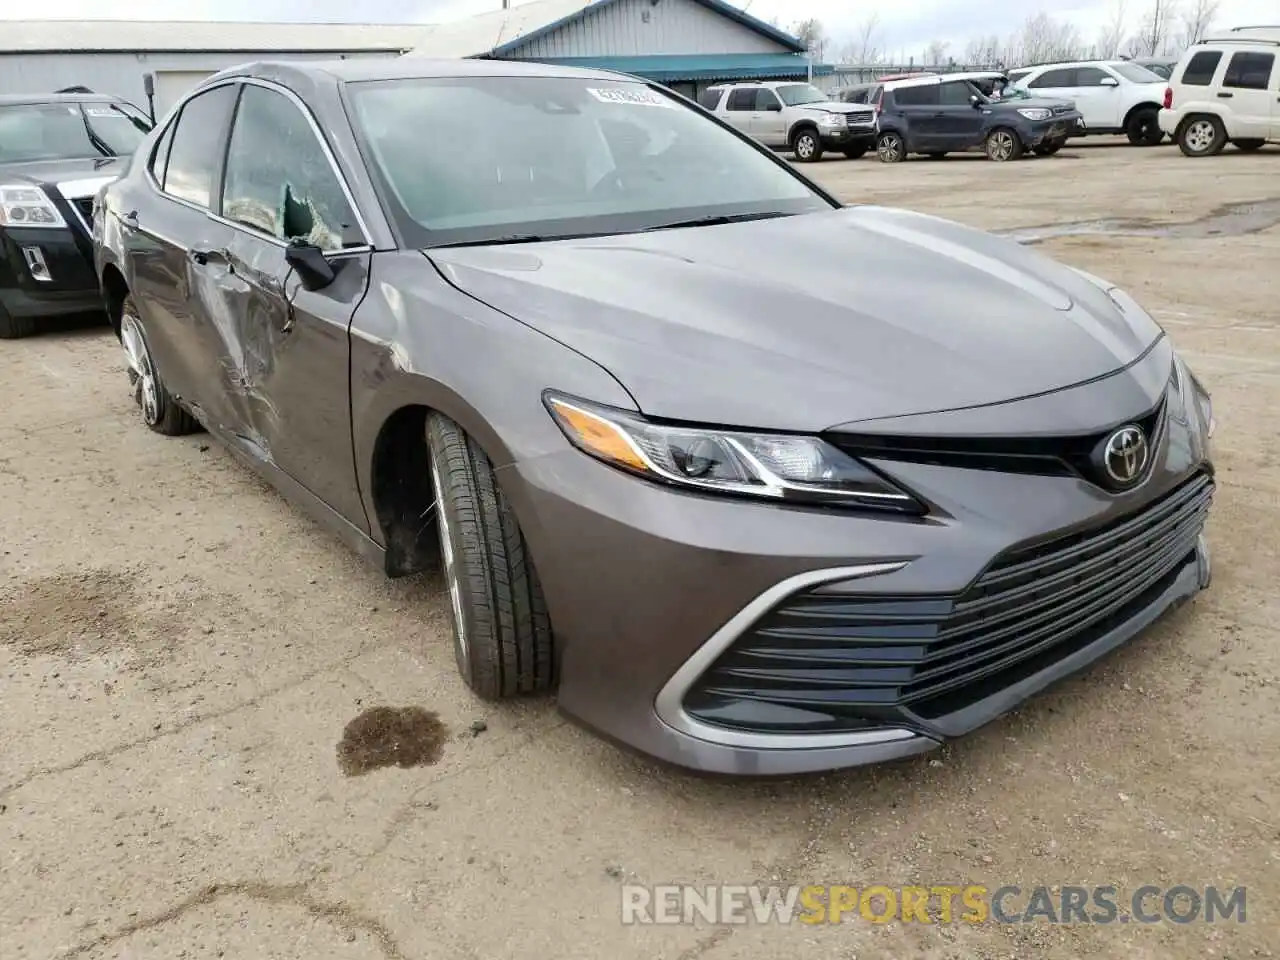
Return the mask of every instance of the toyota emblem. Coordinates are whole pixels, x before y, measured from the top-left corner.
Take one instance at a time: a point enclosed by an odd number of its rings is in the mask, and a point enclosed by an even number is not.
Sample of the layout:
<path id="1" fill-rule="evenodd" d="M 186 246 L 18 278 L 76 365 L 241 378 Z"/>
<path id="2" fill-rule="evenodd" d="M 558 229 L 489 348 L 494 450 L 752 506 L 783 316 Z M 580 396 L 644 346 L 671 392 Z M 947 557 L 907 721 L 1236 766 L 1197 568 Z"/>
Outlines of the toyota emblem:
<path id="1" fill-rule="evenodd" d="M 1129 486 L 1142 476 L 1147 466 L 1150 454 L 1148 442 L 1142 430 L 1135 425 L 1127 425 L 1116 430 L 1106 441 L 1102 457 L 1103 465 L 1108 476 L 1119 486 Z"/>

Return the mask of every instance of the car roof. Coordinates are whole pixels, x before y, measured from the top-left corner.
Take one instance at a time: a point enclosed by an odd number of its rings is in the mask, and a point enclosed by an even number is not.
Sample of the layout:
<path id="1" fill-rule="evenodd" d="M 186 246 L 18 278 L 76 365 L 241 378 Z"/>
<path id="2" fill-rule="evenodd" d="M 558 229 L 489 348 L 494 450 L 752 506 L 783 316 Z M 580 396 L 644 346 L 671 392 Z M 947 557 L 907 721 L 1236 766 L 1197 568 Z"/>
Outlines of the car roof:
<path id="1" fill-rule="evenodd" d="M 359 58 L 325 61 L 281 61 L 261 60 L 226 69 L 209 78 L 204 83 L 237 77 L 292 82 L 322 82 L 352 83 L 383 80 L 442 79 L 477 77 L 552 77 L 610 81 L 622 80 L 643 83 L 643 79 L 612 71 L 525 61 L 428 58 L 407 54 L 402 56 L 383 58 Z"/>
<path id="2" fill-rule="evenodd" d="M 0 94 L 0 106 L 96 102 L 126 102 L 120 98 L 104 94 L 88 93 L 35 93 L 31 94 Z"/>

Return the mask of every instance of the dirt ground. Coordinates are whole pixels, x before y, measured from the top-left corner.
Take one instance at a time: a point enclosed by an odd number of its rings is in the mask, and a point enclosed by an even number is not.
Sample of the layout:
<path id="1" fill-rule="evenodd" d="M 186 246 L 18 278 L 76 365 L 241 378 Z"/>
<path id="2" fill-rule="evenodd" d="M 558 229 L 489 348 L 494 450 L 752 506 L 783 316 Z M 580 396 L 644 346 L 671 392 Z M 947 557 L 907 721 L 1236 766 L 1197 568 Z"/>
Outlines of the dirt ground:
<path id="1" fill-rule="evenodd" d="M 1128 288 L 1164 325 L 1215 397 L 1220 488 L 1210 530 L 1216 578 L 1209 592 L 1097 667 L 943 752 L 890 766 L 783 783 L 713 782 L 654 767 L 568 724 L 547 701 L 492 708 L 472 698 L 457 678 L 445 632 L 447 603 L 436 578 L 389 582 L 311 524 L 202 435 L 173 441 L 148 433 L 134 415 L 117 346 L 105 328 L 67 326 L 0 349 L 0 958 L 224 958 L 733 960 L 894 958 L 1271 957 L 1280 951 L 1280 489 L 1280 306 L 1280 229 L 1238 234 L 1276 221 L 1280 149 L 1191 161 L 1173 149 L 1084 144 L 1053 158 L 1003 165 L 965 158 L 889 165 L 833 160 L 809 169 L 845 199 L 906 206 L 998 231 L 1114 218 L 1185 225 L 1165 231 L 1140 222 L 1071 228 L 1041 249 Z M 1142 885 L 1247 886 L 1247 923 L 1090 925 L 916 924 L 622 926 L 621 883 L 759 883 L 774 884 L 1118 885 L 1123 894 Z M 424 735 L 380 770 L 365 738 L 381 723 Z M 1273 201 L 1214 221 L 1215 210 L 1249 201 Z"/>

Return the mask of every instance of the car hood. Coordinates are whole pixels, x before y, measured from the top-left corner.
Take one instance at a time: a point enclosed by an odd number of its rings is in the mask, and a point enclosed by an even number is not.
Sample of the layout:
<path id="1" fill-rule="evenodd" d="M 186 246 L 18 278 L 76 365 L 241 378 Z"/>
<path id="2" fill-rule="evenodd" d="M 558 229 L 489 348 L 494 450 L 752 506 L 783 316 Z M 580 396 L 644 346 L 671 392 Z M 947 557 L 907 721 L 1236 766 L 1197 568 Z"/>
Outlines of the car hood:
<path id="1" fill-rule="evenodd" d="M 19 163 L 0 164 L 0 182 L 26 182 L 42 185 L 48 185 L 116 178 L 122 171 L 124 157 L 104 157 L 62 160 L 42 160 Z"/>
<path id="2" fill-rule="evenodd" d="M 1053 98 L 1033 97 L 1025 99 L 1016 99 L 993 101 L 997 105 L 1012 109 L 1027 108 L 1060 109 L 1064 107 L 1069 110 L 1075 109 L 1075 102 L 1067 99 Z"/>
<path id="3" fill-rule="evenodd" d="M 985 405 L 1040 394 L 1113 373 L 1139 357 L 1162 333 L 1153 320 L 1133 309 L 1126 315 L 1105 291 L 1087 277 L 1011 241 L 931 216 L 865 205 L 795 217 L 619 236 L 532 244 L 428 250 L 427 255 L 452 285 L 602 364 L 627 388 L 645 414 L 661 418 L 775 429 L 817 431 L 848 422 Z"/>
<path id="4" fill-rule="evenodd" d="M 859 114 L 871 111 L 871 106 L 867 104 L 850 103 L 839 101 L 807 103 L 799 106 L 796 109 L 813 110 L 824 112 L 846 114 Z"/>

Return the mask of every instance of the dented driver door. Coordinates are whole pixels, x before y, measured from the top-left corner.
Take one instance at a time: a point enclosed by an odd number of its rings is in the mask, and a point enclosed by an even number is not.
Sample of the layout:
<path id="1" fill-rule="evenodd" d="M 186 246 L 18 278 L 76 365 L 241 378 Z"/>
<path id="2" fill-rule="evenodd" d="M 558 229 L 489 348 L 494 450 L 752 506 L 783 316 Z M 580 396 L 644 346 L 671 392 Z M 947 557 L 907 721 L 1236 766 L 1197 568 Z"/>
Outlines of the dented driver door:
<path id="1" fill-rule="evenodd" d="M 349 374 L 349 325 L 368 285 L 369 256 L 367 243 L 335 167 L 301 101 L 274 85 L 246 81 L 233 119 L 222 187 L 221 216 L 234 233 L 228 244 L 228 268 L 236 280 L 223 286 L 226 314 L 234 319 L 235 335 L 223 360 L 236 366 L 246 421 L 239 435 L 244 450 L 286 474 L 352 523 L 364 527 L 363 508 L 358 495 L 351 438 Z M 330 282 L 306 288 L 286 258 L 289 243 L 304 243 L 333 267 Z"/>

